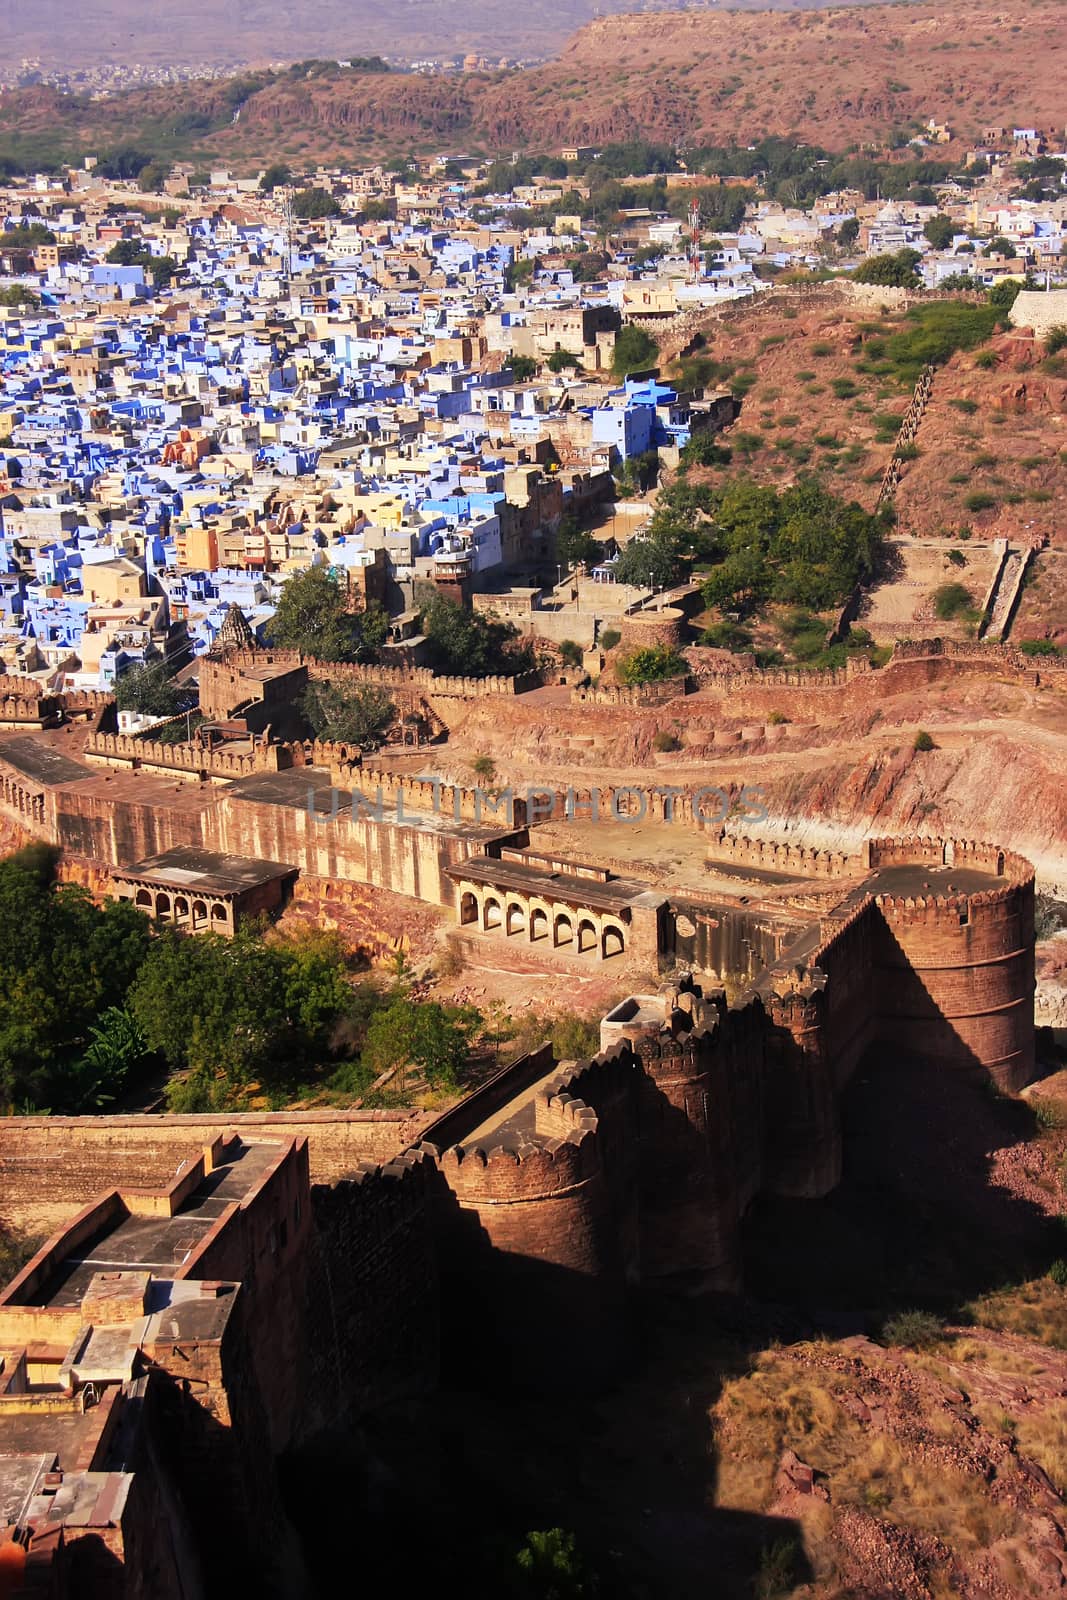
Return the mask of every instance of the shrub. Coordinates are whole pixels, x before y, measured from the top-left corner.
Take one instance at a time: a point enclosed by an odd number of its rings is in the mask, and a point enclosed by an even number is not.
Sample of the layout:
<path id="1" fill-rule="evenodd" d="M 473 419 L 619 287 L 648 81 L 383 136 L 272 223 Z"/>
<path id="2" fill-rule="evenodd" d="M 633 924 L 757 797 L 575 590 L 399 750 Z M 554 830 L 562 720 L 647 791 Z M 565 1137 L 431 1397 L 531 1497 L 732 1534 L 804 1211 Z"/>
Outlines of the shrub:
<path id="1" fill-rule="evenodd" d="M 1058 657 L 1061 653 L 1059 648 L 1052 640 L 1035 638 L 1021 641 L 1019 648 L 1023 654 L 1033 657 Z"/>
<path id="2" fill-rule="evenodd" d="M 934 596 L 934 611 L 939 620 L 952 620 L 973 607 L 973 595 L 962 583 L 952 582 L 937 589 Z"/>
<path id="3" fill-rule="evenodd" d="M 680 677 L 687 671 L 686 663 L 678 654 L 666 646 L 658 645 L 638 649 L 617 664 L 616 673 L 621 684 L 633 686 Z"/>
<path id="4" fill-rule="evenodd" d="M 935 742 L 930 734 L 925 730 L 920 730 L 916 735 L 912 745 L 915 752 L 925 752 L 930 751 L 936 748 Z"/>
<path id="5" fill-rule="evenodd" d="M 678 737 L 674 734 L 665 730 L 658 730 L 654 736 L 653 741 L 653 749 L 660 753 L 666 753 L 676 751 L 682 746 Z"/>
<path id="6" fill-rule="evenodd" d="M 834 353 L 834 345 L 826 341 L 817 341 L 811 345 L 810 352 L 814 357 L 822 358 L 830 356 Z M 814 378 L 814 373 L 810 375 Z"/>
<path id="7" fill-rule="evenodd" d="M 966 415 L 974 415 L 979 409 L 977 402 L 969 399 L 961 398 L 952 398 L 948 401 L 949 405 Z"/>
<path id="8" fill-rule="evenodd" d="M 909 1309 L 894 1315 L 883 1324 L 882 1337 L 886 1343 L 906 1346 L 912 1348 L 920 1348 L 935 1342 L 941 1337 L 943 1329 L 942 1321 L 932 1314 L 916 1309 Z"/>
<path id="9" fill-rule="evenodd" d="M 846 399 L 855 397 L 858 392 L 857 386 L 853 380 L 843 377 L 834 377 L 830 383 L 830 388 L 837 398 Z"/>
<path id="10" fill-rule="evenodd" d="M 609 651 L 616 647 L 619 643 L 621 638 L 621 633 L 616 628 L 606 628 L 601 631 L 599 638 L 599 644 L 604 651 Z"/>
<path id="11" fill-rule="evenodd" d="M 983 370 L 991 370 L 997 367 L 998 363 L 998 357 L 996 352 L 990 348 L 985 350 L 980 350 L 975 357 L 975 366 Z"/>
<path id="12" fill-rule="evenodd" d="M 581 664 L 582 658 L 582 649 L 574 640 L 566 639 L 560 643 L 560 658 L 566 666 L 577 666 Z"/>
<path id="13" fill-rule="evenodd" d="M 978 513 L 983 511 L 995 509 L 998 503 L 996 497 L 986 491 L 974 491 L 965 497 L 964 502 L 965 507 L 970 511 Z"/>
<path id="14" fill-rule="evenodd" d="M 706 647 L 724 649 L 735 651 L 747 651 L 753 644 L 753 635 L 749 630 L 733 622 L 722 621 L 708 627 L 701 636 L 700 643 Z"/>
<path id="15" fill-rule="evenodd" d="M 1049 330 L 1045 338 L 1044 345 L 1046 355 L 1051 356 L 1056 354 L 1067 347 L 1067 326 L 1059 325 Z"/>
<path id="16" fill-rule="evenodd" d="M 1048 1278 L 1059 1287 L 1067 1287 L 1067 1262 L 1059 1257 L 1050 1266 L 1047 1273 Z"/>
<path id="17" fill-rule="evenodd" d="M 898 460 L 903 461 L 911 461 L 916 459 L 920 456 L 920 451 L 918 445 L 912 442 L 899 445 L 895 453 Z"/>

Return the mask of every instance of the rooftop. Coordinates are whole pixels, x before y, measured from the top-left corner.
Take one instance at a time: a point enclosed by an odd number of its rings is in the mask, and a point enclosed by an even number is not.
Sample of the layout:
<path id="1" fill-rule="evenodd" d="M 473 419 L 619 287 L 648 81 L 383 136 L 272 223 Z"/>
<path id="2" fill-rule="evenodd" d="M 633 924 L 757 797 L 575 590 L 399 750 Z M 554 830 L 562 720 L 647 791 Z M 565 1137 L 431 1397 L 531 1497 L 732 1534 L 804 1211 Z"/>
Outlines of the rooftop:
<path id="1" fill-rule="evenodd" d="M 198 847 L 174 847 L 162 853 L 112 871 L 112 877 L 121 880 L 144 880 L 170 888 L 217 895 L 237 895 L 270 881 L 292 876 L 296 869 L 277 862 L 215 852 Z"/>
<path id="2" fill-rule="evenodd" d="M 29 1303 L 59 1308 L 79 1307 L 95 1275 L 108 1272 L 148 1272 L 155 1277 L 170 1278 L 180 1273 L 190 1255 L 199 1247 L 208 1232 L 233 1202 L 242 1200 L 260 1180 L 285 1147 L 279 1142 L 235 1143 L 227 1148 L 227 1160 L 209 1172 L 172 1217 L 128 1215 L 61 1261 L 30 1299 Z"/>

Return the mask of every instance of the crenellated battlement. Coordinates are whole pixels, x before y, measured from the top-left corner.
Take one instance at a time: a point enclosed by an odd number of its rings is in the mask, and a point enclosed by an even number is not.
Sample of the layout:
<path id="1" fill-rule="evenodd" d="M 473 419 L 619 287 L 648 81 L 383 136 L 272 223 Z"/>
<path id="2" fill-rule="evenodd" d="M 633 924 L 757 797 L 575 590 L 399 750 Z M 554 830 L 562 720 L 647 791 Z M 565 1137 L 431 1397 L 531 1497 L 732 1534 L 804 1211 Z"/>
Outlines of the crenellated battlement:
<path id="1" fill-rule="evenodd" d="M 565 1137 L 516 1136 L 512 1147 L 497 1143 L 486 1149 L 479 1145 L 454 1147 L 443 1152 L 438 1163 L 445 1178 L 462 1203 L 511 1204 L 549 1198 L 585 1184 L 599 1175 L 600 1167 L 595 1125 L 579 1125 L 570 1130 Z"/>
<path id="2" fill-rule="evenodd" d="M 413 691 L 446 697 L 479 698 L 505 696 L 512 697 L 542 686 L 541 674 L 537 670 L 511 675 L 492 675 L 481 678 L 437 674 L 425 667 L 395 667 L 372 664 L 320 661 L 295 651 L 238 649 L 226 653 L 221 659 L 227 667 L 239 671 L 257 670 L 269 665 L 281 671 L 305 667 L 311 679 L 335 683 L 371 684 L 398 692 Z"/>
<path id="3" fill-rule="evenodd" d="M 852 853 L 814 848 L 779 840 L 753 838 L 745 835 L 729 834 L 722 825 L 717 825 L 718 832 L 709 833 L 707 856 L 709 862 L 721 861 L 732 864 L 743 864 L 800 876 L 834 878 L 865 869 L 867 863 L 863 852 Z"/>

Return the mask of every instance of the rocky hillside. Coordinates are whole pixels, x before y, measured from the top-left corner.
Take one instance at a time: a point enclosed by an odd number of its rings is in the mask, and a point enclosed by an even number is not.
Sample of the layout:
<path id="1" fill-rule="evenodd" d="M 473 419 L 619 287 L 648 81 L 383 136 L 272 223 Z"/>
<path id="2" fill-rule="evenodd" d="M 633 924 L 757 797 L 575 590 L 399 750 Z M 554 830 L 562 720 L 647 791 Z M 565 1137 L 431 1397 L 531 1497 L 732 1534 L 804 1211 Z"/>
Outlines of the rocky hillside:
<path id="1" fill-rule="evenodd" d="M 733 447 L 730 473 L 740 468 L 764 482 L 787 483 L 800 471 L 825 473 L 836 488 L 872 509 L 913 384 L 924 309 L 880 303 L 877 290 L 858 304 L 849 285 L 812 290 L 773 290 L 756 306 L 743 303 L 707 323 L 690 357 L 668 369 L 683 381 L 702 377 L 731 386 L 742 399 L 741 415 L 723 439 Z M 912 457 L 904 462 L 894 499 L 900 532 L 918 536 L 956 535 L 961 528 L 980 540 L 1046 531 L 1054 545 L 1064 538 L 1055 508 L 1067 492 L 1067 458 L 1062 450 L 1062 419 L 1067 410 L 1067 359 L 1048 354 L 1030 330 L 991 325 L 991 333 L 970 349 L 959 350 L 937 370 Z M 698 475 L 712 482 L 722 474 L 701 469 Z M 884 299 L 900 301 L 900 291 L 889 291 Z"/>
<path id="2" fill-rule="evenodd" d="M 81 0 L 77 30 L 69 26 L 69 0 L 41 0 L 36 6 L 14 7 L 4 14 L 8 58 L 28 57 L 69 70 L 123 59 L 162 64 L 235 63 L 381 53 L 416 58 L 477 52 L 495 60 L 503 55 L 540 59 L 561 45 L 572 31 L 596 16 L 615 10 L 638 13 L 671 10 L 671 0 L 542 0 L 535 10 L 513 6 L 509 0 L 406 0 L 402 8 L 378 6 L 370 0 L 315 0 L 315 5 L 298 9 L 275 0 L 240 6 L 219 5 L 216 0 L 156 0 L 148 7 L 128 0 Z M 833 0 L 731 0 L 731 10 L 814 9 Z"/>
<path id="3" fill-rule="evenodd" d="M 1062 83 L 1066 48 L 1059 0 L 1038 0 L 1006 10 L 993 0 L 924 1 L 920 4 L 859 6 L 823 11 L 693 11 L 601 17 L 579 31 L 556 60 L 536 69 L 448 78 L 340 72 L 311 81 L 271 78 L 249 84 L 240 119 L 215 115 L 220 87 L 193 84 L 91 102 L 21 91 L 0 96 L 0 135 L 44 131 L 73 149 L 116 143 L 115 129 L 154 148 L 256 162 L 277 156 L 279 138 L 303 154 L 340 160 L 395 149 L 437 149 L 443 141 L 485 151 L 543 150 L 571 141 L 593 144 L 642 136 L 693 144 L 739 142 L 790 132 L 832 148 L 881 139 L 915 119 L 943 118 L 963 137 L 990 123 L 1053 125 L 1063 120 Z M 359 50 L 396 48 L 373 30 L 360 33 Z M 185 26 L 182 33 L 203 53 L 208 36 Z"/>

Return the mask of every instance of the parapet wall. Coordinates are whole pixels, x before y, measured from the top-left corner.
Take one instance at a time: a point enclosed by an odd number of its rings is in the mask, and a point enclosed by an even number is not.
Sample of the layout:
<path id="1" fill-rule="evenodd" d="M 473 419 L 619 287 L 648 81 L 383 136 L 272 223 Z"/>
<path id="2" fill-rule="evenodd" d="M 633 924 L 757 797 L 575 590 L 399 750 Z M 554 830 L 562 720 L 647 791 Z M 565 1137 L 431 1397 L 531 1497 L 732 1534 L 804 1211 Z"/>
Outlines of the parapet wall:
<path id="1" fill-rule="evenodd" d="M 183 1160 L 196 1157 L 222 1133 L 233 1130 L 252 1138 L 308 1137 L 312 1183 L 330 1183 L 355 1170 L 363 1160 L 387 1162 L 416 1139 L 428 1118 L 424 1113 L 397 1111 L 311 1111 L 303 1113 L 270 1112 L 241 1114 L 96 1116 L 82 1118 L 49 1116 L 0 1118 L 0 1219 L 32 1234 L 50 1232 L 104 1191 L 120 1187 L 154 1189 L 166 1186 Z"/>
<path id="2" fill-rule="evenodd" d="M 573 704 L 646 707 L 665 704 L 691 692 L 693 685 L 689 675 L 637 685 L 619 685 L 603 684 L 595 687 L 578 686 L 571 691 L 570 699 Z"/>
<path id="3" fill-rule="evenodd" d="M 225 665 L 238 669 L 254 669 L 270 664 L 280 669 L 306 667 L 310 678 L 324 681 L 371 684 L 399 692 L 416 690 L 423 693 L 446 697 L 479 698 L 502 696 L 512 697 L 541 686 L 541 676 L 536 670 L 510 676 L 496 675 L 479 678 L 435 674 L 430 668 L 404 668 L 355 663 L 324 662 L 302 656 L 299 652 L 272 650 L 268 652 L 250 651 L 234 651 L 226 654 Z"/>
<path id="4" fill-rule="evenodd" d="M 225 779 L 234 779 L 282 769 L 289 765 L 288 746 L 257 742 L 251 753 L 234 752 L 225 746 L 207 747 L 152 739 L 129 734 L 90 732 L 82 749 L 87 757 L 110 763 L 185 772 L 197 779 L 206 774 Z"/>
<path id="5" fill-rule="evenodd" d="M 867 869 L 866 849 L 856 853 L 812 848 L 783 841 L 728 834 L 720 826 L 718 832 L 710 834 L 707 847 L 708 861 L 746 865 L 790 875 L 831 879 L 842 878 Z"/>
<path id="6" fill-rule="evenodd" d="M 365 765 L 354 747 L 337 742 L 315 741 L 308 749 L 308 760 L 313 766 L 329 768 L 332 780 L 337 786 L 357 790 L 372 808 L 382 804 L 401 809 L 405 814 L 437 815 L 456 821 L 470 821 L 509 828 L 522 826 L 526 819 L 525 804 L 508 789 L 501 788 L 499 805 L 492 789 L 475 789 Z"/>

